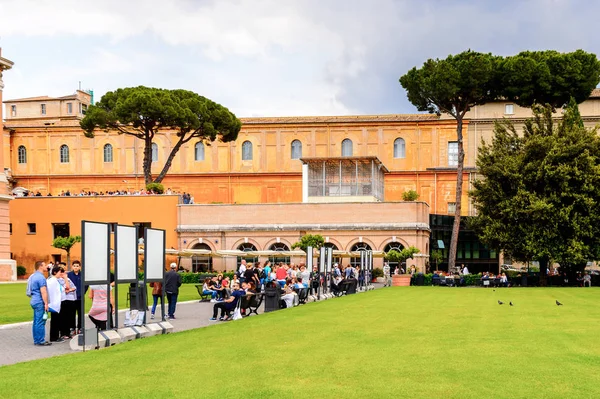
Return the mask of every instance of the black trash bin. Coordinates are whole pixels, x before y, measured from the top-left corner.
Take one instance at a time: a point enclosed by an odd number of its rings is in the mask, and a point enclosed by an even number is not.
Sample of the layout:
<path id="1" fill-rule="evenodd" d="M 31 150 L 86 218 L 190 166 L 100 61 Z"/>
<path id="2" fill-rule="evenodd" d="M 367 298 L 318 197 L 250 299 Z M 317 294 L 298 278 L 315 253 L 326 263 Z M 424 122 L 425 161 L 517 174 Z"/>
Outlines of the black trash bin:
<path id="1" fill-rule="evenodd" d="M 129 290 L 130 310 L 147 311 L 147 292 L 146 287 L 143 280 L 140 280 L 136 283 L 131 283 Z"/>
<path id="2" fill-rule="evenodd" d="M 357 293 L 356 292 L 357 286 L 357 281 L 356 279 L 352 279 L 348 281 L 348 284 L 346 290 L 346 295 L 353 294 Z"/>
<path id="3" fill-rule="evenodd" d="M 281 296 L 281 292 L 280 288 L 278 284 L 273 284 L 273 285 L 266 287 L 264 293 L 265 296 L 264 301 L 265 305 L 264 306 L 264 313 L 268 312 L 275 311 L 280 309 L 279 303 Z"/>
<path id="4" fill-rule="evenodd" d="M 521 278 L 521 286 L 523 287 L 527 287 L 528 283 L 528 280 L 527 275 L 523 274 Z"/>
<path id="5" fill-rule="evenodd" d="M 423 273 L 418 273 L 416 277 L 416 285 L 419 286 L 423 286 L 424 284 L 424 277 Z"/>

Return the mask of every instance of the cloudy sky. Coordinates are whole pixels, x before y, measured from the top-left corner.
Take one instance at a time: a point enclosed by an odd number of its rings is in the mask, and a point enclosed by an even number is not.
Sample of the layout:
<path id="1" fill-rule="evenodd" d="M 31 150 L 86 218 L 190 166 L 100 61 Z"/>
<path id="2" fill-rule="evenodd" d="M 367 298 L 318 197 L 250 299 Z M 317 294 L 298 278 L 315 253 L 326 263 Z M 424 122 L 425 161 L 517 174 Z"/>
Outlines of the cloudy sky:
<path id="1" fill-rule="evenodd" d="M 92 2 L 77 0 L 0 0 L 0 44 L 3 56 L 15 62 L 15 67 L 4 74 L 4 99 L 43 95 L 58 96 L 70 94 L 80 85 L 85 89 L 93 89 L 96 99 L 116 88 L 141 85 L 192 90 L 225 105 L 239 116 L 323 115 L 402 113 L 416 112 L 397 80 L 411 67 L 420 65 L 428 58 L 439 58 L 468 49 L 506 55 L 529 49 L 552 49 L 570 51 L 580 48 L 600 54 L 600 43 L 597 39 L 597 17 L 600 12 L 600 2 L 583 0 L 369 0 L 105 0 Z"/>

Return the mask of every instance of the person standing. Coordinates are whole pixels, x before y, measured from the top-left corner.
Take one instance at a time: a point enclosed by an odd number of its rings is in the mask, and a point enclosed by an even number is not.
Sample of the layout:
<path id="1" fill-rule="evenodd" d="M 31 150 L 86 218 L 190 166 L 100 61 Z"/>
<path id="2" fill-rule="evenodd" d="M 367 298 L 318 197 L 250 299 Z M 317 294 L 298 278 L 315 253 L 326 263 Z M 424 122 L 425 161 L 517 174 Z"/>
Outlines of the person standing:
<path id="1" fill-rule="evenodd" d="M 175 315 L 177 298 L 180 286 L 182 285 L 181 276 L 176 270 L 177 266 L 176 263 L 170 263 L 170 271 L 165 274 L 164 283 L 164 289 L 166 293 L 168 301 L 168 318 L 175 319 Z"/>
<path id="2" fill-rule="evenodd" d="M 390 267 L 388 262 L 385 262 L 383 267 L 384 281 L 385 279 L 384 286 L 385 287 L 390 287 L 392 282 L 391 278 Z"/>
<path id="3" fill-rule="evenodd" d="M 151 282 L 149 286 L 153 288 L 152 292 L 153 300 L 153 305 L 151 311 L 151 319 L 155 319 L 155 313 L 159 298 L 161 302 L 161 306 L 165 305 L 164 304 L 163 302 L 162 289 L 162 283 L 160 282 Z"/>
<path id="4" fill-rule="evenodd" d="M 75 333 L 80 333 L 81 332 L 83 316 L 81 312 L 82 287 L 81 286 L 81 264 L 79 260 L 75 260 L 72 264 L 72 268 L 73 270 L 68 273 L 67 276 L 73 283 L 76 290 L 76 299 L 72 305 L 74 310 L 72 313 L 73 320 L 70 321 L 71 325 L 76 328 Z"/>
<path id="5" fill-rule="evenodd" d="M 36 272 L 29 277 L 27 285 L 27 295 L 31 298 L 30 305 L 33 310 L 33 318 L 32 333 L 34 345 L 39 346 L 48 346 L 52 344 L 45 340 L 45 330 L 46 318 L 44 316 L 48 310 L 48 299 L 47 282 L 43 273 L 47 270 L 45 262 L 41 261 L 37 261 L 35 264 Z"/>
<path id="6" fill-rule="evenodd" d="M 52 268 L 51 275 L 47 280 L 48 300 L 48 307 L 51 313 L 50 330 L 50 342 L 57 343 L 64 342 L 64 340 L 61 336 L 61 332 L 60 330 L 62 326 L 61 313 L 61 307 L 64 289 L 57 280 L 64 277 L 64 269 L 58 264 Z"/>
<path id="7" fill-rule="evenodd" d="M 111 313 L 114 313 L 114 298 L 112 294 L 112 285 L 108 284 L 109 289 L 106 284 L 99 284 L 97 285 L 91 285 L 89 291 L 89 297 L 92 301 L 92 305 L 88 314 L 89 317 L 95 325 L 97 329 L 102 331 L 107 329 L 108 311 L 108 302 L 110 302 Z"/>

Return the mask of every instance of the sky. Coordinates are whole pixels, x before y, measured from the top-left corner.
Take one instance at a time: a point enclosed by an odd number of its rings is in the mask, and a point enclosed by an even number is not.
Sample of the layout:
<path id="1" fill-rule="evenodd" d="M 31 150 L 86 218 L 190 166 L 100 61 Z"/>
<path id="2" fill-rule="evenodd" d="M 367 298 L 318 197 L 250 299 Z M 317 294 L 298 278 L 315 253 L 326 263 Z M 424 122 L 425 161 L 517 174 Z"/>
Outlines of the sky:
<path id="1" fill-rule="evenodd" d="M 600 1 L 592 0 L 310 0 L 117 0 L 88 1 L 74 0 L 0 0 L 0 45 L 3 57 L 15 62 L 14 68 L 4 73 L 4 99 L 49 95 L 60 96 L 72 94 L 77 88 L 92 89 L 96 101 L 109 90 L 140 85 L 172 89 L 180 88 L 194 91 L 227 107 L 239 117 L 417 113 L 397 79 L 413 67 L 420 67 L 428 58 L 442 58 L 468 49 L 508 56 L 524 50 L 553 49 L 566 52 L 581 49 L 599 54 L 600 48 L 596 26 L 600 8 Z"/>

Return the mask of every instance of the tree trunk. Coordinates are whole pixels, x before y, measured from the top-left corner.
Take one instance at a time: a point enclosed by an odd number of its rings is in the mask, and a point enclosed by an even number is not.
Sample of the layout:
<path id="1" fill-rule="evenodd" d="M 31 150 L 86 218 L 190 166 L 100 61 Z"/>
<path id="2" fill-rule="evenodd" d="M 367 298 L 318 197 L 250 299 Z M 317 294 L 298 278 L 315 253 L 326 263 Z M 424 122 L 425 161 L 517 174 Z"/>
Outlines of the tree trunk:
<path id="1" fill-rule="evenodd" d="M 146 134 L 144 141 L 144 147 L 143 168 L 144 176 L 146 185 L 152 182 L 151 163 L 152 165 L 152 138 L 150 134 Z"/>
<path id="2" fill-rule="evenodd" d="M 70 250 L 65 251 L 67 252 L 67 270 L 70 271 L 71 269 L 70 254 Z"/>
<path id="3" fill-rule="evenodd" d="M 460 227 L 461 208 L 462 196 L 464 157 L 463 136 L 462 132 L 463 124 L 463 120 L 462 116 L 457 116 L 457 131 L 458 153 L 457 178 L 456 187 L 455 215 L 451 239 L 448 263 L 448 271 L 454 270 L 456 262 L 457 246 Z"/>
<path id="4" fill-rule="evenodd" d="M 176 144 L 171 151 L 167 160 L 160 173 L 154 181 L 156 183 L 161 183 L 163 179 L 166 175 L 172 164 L 172 161 L 176 155 L 180 148 L 184 142 L 184 140 L 180 139 Z"/>

